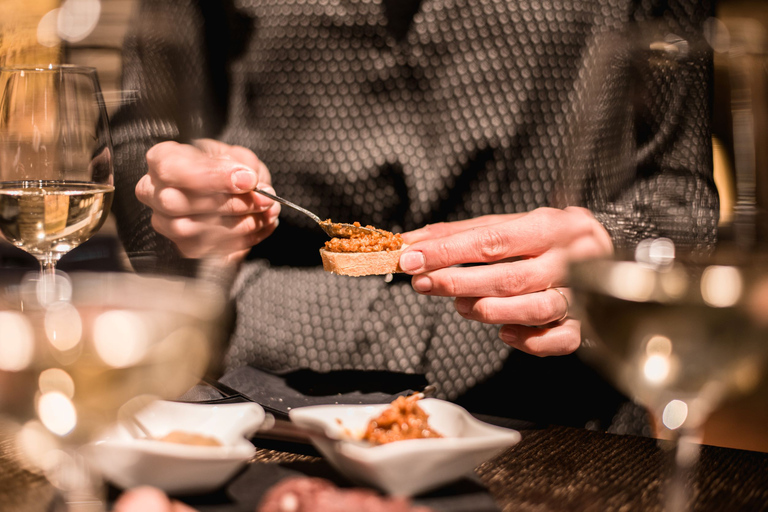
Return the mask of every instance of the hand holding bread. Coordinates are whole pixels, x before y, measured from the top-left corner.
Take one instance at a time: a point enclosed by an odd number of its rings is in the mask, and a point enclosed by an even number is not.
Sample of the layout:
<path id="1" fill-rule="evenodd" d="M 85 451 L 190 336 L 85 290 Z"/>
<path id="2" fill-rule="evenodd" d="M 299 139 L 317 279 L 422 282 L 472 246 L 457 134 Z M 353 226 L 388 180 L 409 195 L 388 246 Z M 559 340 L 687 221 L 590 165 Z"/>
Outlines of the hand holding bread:
<path id="1" fill-rule="evenodd" d="M 401 269 L 412 276 L 412 289 L 421 294 L 454 298 L 455 310 L 465 319 L 501 326 L 499 336 L 504 342 L 520 350 L 539 356 L 568 354 L 577 349 L 581 342 L 579 321 L 568 317 L 567 269 L 570 261 L 607 255 L 614 251 L 610 236 L 598 220 L 585 208 L 570 207 L 564 209 L 540 208 L 527 213 L 485 216 L 466 220 L 436 224 L 403 234 L 404 241 L 410 244 L 400 257 Z"/>

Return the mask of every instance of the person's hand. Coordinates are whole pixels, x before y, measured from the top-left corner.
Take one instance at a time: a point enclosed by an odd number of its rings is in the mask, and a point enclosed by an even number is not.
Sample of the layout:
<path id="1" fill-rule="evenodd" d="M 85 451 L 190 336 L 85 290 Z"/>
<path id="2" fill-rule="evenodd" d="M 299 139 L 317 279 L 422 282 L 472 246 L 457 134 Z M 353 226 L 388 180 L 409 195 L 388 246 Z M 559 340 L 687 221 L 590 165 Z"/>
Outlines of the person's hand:
<path id="1" fill-rule="evenodd" d="M 544 208 L 521 214 L 493 215 L 462 221 L 430 225 L 403 235 L 404 241 L 411 245 L 401 254 L 400 267 L 412 276 L 412 286 L 417 292 L 428 295 L 455 297 L 455 308 L 465 318 L 491 324 L 502 324 L 499 335 L 504 342 L 528 353 L 541 356 L 566 354 L 575 351 L 580 344 L 580 323 L 567 317 L 569 291 L 561 286 L 566 283 L 568 263 L 573 260 L 607 255 L 614 251 L 609 234 L 587 209 L 570 207 L 564 210 Z"/>
<path id="2" fill-rule="evenodd" d="M 161 490 L 151 487 L 137 487 L 123 493 L 117 500 L 114 505 L 113 512 L 196 512 L 194 509 L 180 502 L 168 498 Z"/>
<path id="3" fill-rule="evenodd" d="M 152 209 L 152 225 L 156 231 L 173 241 L 183 256 L 190 258 L 214 257 L 229 262 L 240 262 L 253 245 L 259 244 L 277 228 L 280 205 L 252 190 L 259 187 L 273 193 L 269 171 L 253 152 L 245 148 L 203 138 L 193 145 L 165 142 L 153 146 L 147 153 L 148 172 L 136 185 L 136 197 Z"/>

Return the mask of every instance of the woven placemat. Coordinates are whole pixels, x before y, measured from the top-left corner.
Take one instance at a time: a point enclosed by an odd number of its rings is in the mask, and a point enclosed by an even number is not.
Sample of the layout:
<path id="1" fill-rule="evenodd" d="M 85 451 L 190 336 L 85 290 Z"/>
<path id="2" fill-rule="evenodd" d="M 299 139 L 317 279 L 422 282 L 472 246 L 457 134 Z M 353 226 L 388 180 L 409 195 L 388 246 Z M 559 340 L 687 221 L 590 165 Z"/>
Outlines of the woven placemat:
<path id="1" fill-rule="evenodd" d="M 669 479 L 671 451 L 661 447 L 670 445 L 650 438 L 606 434 L 582 429 L 559 427 L 551 427 L 543 430 L 524 431 L 522 440 L 518 445 L 479 467 L 477 473 L 505 511 L 531 512 L 546 511 L 661 511 L 663 490 Z M 768 453 L 703 446 L 695 474 L 690 506 L 692 511 L 751 511 L 768 510 Z"/>

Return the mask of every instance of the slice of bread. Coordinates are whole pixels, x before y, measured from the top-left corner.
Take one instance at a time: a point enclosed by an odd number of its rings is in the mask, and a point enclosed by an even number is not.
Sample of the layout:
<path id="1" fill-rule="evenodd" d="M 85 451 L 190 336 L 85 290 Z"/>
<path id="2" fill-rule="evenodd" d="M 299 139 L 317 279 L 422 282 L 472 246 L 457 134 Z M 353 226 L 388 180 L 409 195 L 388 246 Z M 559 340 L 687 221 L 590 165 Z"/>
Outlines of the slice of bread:
<path id="1" fill-rule="evenodd" d="M 321 247 L 320 252 L 324 270 L 340 275 L 352 276 L 381 275 L 400 272 L 399 259 L 405 246 L 401 249 L 392 251 L 364 252 L 331 252 Z"/>

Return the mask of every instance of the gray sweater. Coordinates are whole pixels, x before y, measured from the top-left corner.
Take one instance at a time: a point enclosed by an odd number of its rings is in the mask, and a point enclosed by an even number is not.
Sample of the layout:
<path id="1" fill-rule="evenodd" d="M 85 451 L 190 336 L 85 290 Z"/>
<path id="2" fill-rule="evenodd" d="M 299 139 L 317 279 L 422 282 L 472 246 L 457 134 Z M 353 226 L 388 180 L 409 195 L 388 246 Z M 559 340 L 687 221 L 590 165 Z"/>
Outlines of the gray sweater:
<path id="1" fill-rule="evenodd" d="M 134 186 L 146 170 L 145 151 L 159 141 L 212 137 L 251 148 L 270 169 L 276 191 L 329 219 L 369 223 L 396 232 L 486 214 L 522 212 L 545 206 L 581 205 L 590 208 L 609 231 L 617 249 L 629 249 L 650 236 L 669 236 L 681 247 L 704 251 L 715 242 L 718 204 L 713 182 L 709 125 L 711 56 L 698 46 L 702 21 L 713 11 L 712 1 L 550 0 L 426 0 L 419 2 L 364 0 L 238 0 L 220 1 L 171 0 L 144 2 L 126 41 L 123 88 L 137 93 L 113 118 L 118 193 L 114 205 L 120 235 L 137 270 L 180 271 L 186 265 L 169 242 L 150 228 L 150 212 L 133 197 Z M 283 208 L 279 230 L 252 251 L 232 286 L 237 315 L 225 361 L 227 369 L 249 364 L 276 371 L 307 367 L 321 372 L 351 368 L 422 374 L 439 388 L 441 395 L 480 410 L 526 419 L 608 428 L 625 399 L 573 356 L 541 360 L 511 350 L 497 338 L 498 327 L 464 320 L 454 311 L 451 300 L 416 294 L 407 279 L 345 278 L 323 273 L 318 252 L 326 235 L 297 213 Z M 628 107 L 620 85 L 630 82 L 641 94 L 630 107 L 638 146 L 646 148 L 642 161 L 632 169 L 605 168 L 586 158 L 576 165 L 567 146 L 602 34 L 628 21 L 664 20 L 669 30 L 691 41 L 691 55 L 664 73 L 627 70 L 625 61 L 610 78 L 617 86 L 600 105 L 607 109 Z M 580 142 L 580 152 L 594 153 L 610 135 L 597 127 Z"/>

